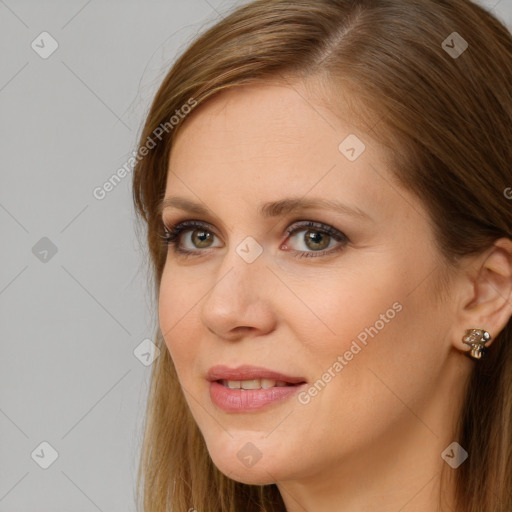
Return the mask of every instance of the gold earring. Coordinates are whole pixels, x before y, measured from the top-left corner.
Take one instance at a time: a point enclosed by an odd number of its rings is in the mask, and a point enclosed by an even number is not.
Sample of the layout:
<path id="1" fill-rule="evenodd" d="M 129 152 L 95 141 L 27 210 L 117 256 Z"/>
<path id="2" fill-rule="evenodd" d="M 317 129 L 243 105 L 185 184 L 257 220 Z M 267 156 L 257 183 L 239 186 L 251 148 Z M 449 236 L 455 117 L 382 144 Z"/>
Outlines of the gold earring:
<path id="1" fill-rule="evenodd" d="M 478 360 L 482 358 L 482 354 L 485 354 L 487 347 L 484 347 L 486 343 L 491 340 L 491 335 L 486 330 L 482 329 L 467 329 L 462 339 L 465 344 L 469 345 L 472 349 L 469 351 L 471 358 Z"/>

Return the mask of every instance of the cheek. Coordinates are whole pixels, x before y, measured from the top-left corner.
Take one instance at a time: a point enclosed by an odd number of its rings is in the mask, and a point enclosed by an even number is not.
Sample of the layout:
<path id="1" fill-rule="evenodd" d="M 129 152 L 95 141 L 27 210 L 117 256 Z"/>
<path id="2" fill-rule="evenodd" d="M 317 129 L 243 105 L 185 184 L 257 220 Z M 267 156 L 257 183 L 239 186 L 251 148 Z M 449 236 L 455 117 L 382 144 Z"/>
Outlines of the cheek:
<path id="1" fill-rule="evenodd" d="M 199 332 L 200 324 L 198 320 L 198 310 L 203 293 L 199 290 L 195 290 L 190 279 L 180 279 L 178 272 L 171 272 L 164 270 L 161 282 L 158 304 L 159 325 L 167 347 L 173 360 L 179 376 L 184 376 L 184 371 L 188 371 L 191 362 L 195 359 L 196 353 L 199 349 L 199 344 L 189 342 L 193 338 L 199 339 Z"/>
<path id="2" fill-rule="evenodd" d="M 296 327 L 301 332 L 296 332 L 297 338 L 309 347 L 312 354 L 321 357 L 342 354 L 351 347 L 352 341 L 358 340 L 361 346 L 377 332 L 389 330 L 389 326 L 399 314 L 402 308 L 400 301 L 404 296 L 404 288 L 401 281 L 397 279 L 397 270 L 388 264 L 381 272 L 375 268 L 375 261 L 367 271 L 360 268 L 354 271 L 355 266 L 347 262 L 343 269 L 326 271 L 324 275 L 317 274 L 305 277 L 291 286 L 300 302 L 290 295 L 284 303 L 295 304 L 295 310 L 288 309 L 288 313 L 283 313 L 285 318 L 295 318 L 292 328 Z"/>
<path id="3" fill-rule="evenodd" d="M 303 342 L 305 349 L 302 359 L 308 362 L 313 373 L 309 375 L 313 382 L 319 381 L 320 392 L 312 391 L 317 408 L 321 408 L 322 404 L 345 417 L 349 416 L 357 422 L 370 419 L 395 409 L 402 410 L 403 406 L 394 393 L 407 403 L 414 402 L 426 393 L 438 374 L 443 355 L 442 346 L 445 329 L 427 282 L 412 291 L 410 273 L 405 266 L 394 264 L 380 269 L 375 268 L 348 274 L 330 273 L 330 279 L 316 280 L 319 287 L 311 288 L 305 285 L 294 289 L 314 315 L 307 311 L 297 312 L 295 337 Z M 338 407 L 343 396 L 343 407 Z"/>

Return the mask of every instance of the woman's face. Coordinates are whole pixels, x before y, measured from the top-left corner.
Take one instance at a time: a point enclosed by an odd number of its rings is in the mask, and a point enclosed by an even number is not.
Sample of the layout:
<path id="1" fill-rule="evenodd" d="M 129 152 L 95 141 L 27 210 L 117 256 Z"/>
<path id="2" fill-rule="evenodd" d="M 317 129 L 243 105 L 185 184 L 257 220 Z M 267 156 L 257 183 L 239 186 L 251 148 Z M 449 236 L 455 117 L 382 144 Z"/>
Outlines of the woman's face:
<path id="1" fill-rule="evenodd" d="M 444 424 L 446 413 L 443 365 L 449 354 L 450 305 L 440 305 L 433 292 L 440 263 L 428 217 L 420 202 L 396 183 L 389 167 L 389 153 L 367 134 L 355 129 L 348 116 L 337 117 L 300 84 L 289 85 L 250 85 L 221 93 L 193 112 L 180 132 L 172 151 L 165 196 L 176 199 L 164 209 L 163 220 L 169 228 L 187 220 L 187 225 L 169 248 L 160 288 L 159 323 L 189 406 L 217 468 L 235 480 L 253 484 L 310 479 L 326 482 L 345 464 L 377 464 L 402 443 L 415 441 L 418 460 Z"/>

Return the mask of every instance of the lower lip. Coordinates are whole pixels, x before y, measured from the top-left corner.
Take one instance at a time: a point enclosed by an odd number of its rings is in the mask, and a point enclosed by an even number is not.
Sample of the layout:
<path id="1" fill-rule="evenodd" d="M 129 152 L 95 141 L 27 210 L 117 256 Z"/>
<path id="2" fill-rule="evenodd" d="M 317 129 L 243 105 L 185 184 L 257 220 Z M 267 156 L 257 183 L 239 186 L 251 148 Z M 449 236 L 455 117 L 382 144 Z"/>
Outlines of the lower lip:
<path id="1" fill-rule="evenodd" d="M 289 398 L 297 393 L 306 386 L 306 383 L 296 385 L 275 387 L 264 389 L 247 390 L 233 389 L 228 388 L 218 382 L 210 382 L 210 396 L 213 403 L 226 412 L 236 412 L 241 413 L 259 410 L 273 403 L 281 402 Z"/>

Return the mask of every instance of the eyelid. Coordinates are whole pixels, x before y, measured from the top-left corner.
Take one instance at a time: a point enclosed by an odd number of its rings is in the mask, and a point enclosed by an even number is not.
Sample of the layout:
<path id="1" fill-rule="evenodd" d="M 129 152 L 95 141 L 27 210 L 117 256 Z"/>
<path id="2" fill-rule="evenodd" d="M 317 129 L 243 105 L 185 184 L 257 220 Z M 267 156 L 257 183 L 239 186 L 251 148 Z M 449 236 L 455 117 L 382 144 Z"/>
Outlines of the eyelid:
<path id="1" fill-rule="evenodd" d="M 303 221 L 295 221 L 286 231 L 289 236 L 296 233 L 307 229 L 320 231 L 325 233 L 329 235 L 338 240 L 348 240 L 348 237 L 344 233 L 330 225 L 325 223 L 316 221 L 305 220 Z"/>

